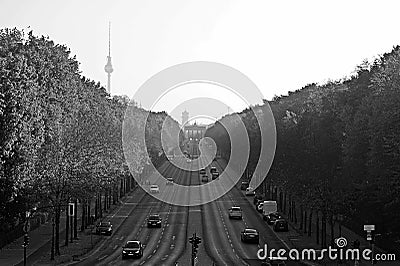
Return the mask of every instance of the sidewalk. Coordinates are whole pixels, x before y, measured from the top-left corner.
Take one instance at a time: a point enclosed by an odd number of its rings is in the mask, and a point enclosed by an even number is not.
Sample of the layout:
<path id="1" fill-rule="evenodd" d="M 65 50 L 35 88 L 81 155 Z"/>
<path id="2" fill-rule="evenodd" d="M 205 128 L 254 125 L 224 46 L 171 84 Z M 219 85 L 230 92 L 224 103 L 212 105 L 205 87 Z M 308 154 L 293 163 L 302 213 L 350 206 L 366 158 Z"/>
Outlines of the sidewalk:
<path id="1" fill-rule="evenodd" d="M 47 243 L 51 241 L 52 231 L 52 223 L 50 219 L 49 221 L 41 225 L 34 230 L 29 232 L 28 234 L 30 238 L 29 244 L 27 248 L 27 259 L 35 252 L 41 248 Z M 0 250 L 0 265 L 16 265 L 22 263 L 23 261 L 24 247 L 23 249 L 22 245 L 24 241 L 24 235 Z M 61 237 L 63 232 L 65 231 L 65 216 L 61 216 L 60 221 L 60 244 L 64 238 Z M 50 249 L 47 251 L 50 252 Z"/>
<path id="2" fill-rule="evenodd" d="M 282 211 L 281 213 L 286 219 L 289 223 L 292 230 L 302 237 L 298 240 L 295 238 L 289 240 L 293 245 L 300 249 L 313 248 L 317 250 L 321 250 L 322 248 L 321 241 L 318 245 L 316 242 L 316 217 L 315 212 L 311 223 L 311 236 L 304 232 L 304 229 L 300 229 L 300 217 L 298 216 L 298 221 L 297 225 L 289 220 L 287 215 Z M 372 249 L 370 242 L 366 240 L 366 235 L 360 235 L 351 230 L 342 224 L 341 229 L 341 233 L 340 235 L 339 224 L 334 222 L 333 231 L 333 239 L 336 239 L 340 237 L 345 238 L 347 242 L 345 249 L 353 249 L 353 242 L 357 239 L 360 243 L 360 257 L 362 257 L 362 251 L 366 249 Z M 331 240 L 332 238 L 330 225 L 327 221 L 326 234 L 326 241 L 327 247 L 332 246 L 332 248 L 337 248 L 336 244 L 332 245 Z M 379 247 L 375 246 L 374 251 L 375 254 L 388 254 L 391 252 L 387 252 Z M 398 257 L 396 262 L 379 262 L 378 265 L 400 265 Z M 324 262 L 323 265 L 337 265 L 337 262 L 328 261 L 331 263 Z M 369 265 L 372 263 L 364 261 L 359 263 L 359 265 Z M 322 234 L 322 223 L 321 218 L 319 222 L 320 224 L 319 229 Z M 348 263 L 343 263 L 340 265 L 354 265 L 354 262 L 350 262 Z M 296 211 L 299 216 L 300 210 L 297 205 Z M 307 228 L 308 226 L 308 220 L 307 222 Z M 320 242 L 321 240 L 321 235 L 320 236 Z"/>
<path id="3" fill-rule="evenodd" d="M 51 220 L 28 233 L 30 238 L 29 244 L 27 248 L 27 264 L 31 266 L 31 262 L 37 260 L 45 254 L 50 254 L 51 248 L 52 224 Z M 4 247 L 0 251 L 0 265 L 9 265 L 11 266 L 16 265 L 23 264 L 23 256 L 24 250 L 22 246 L 24 238 L 23 236 L 8 245 Z M 122 202 L 126 200 L 128 196 L 132 194 L 136 189 L 137 187 L 132 189 L 132 191 L 128 193 L 122 198 L 118 201 L 120 202 L 115 205 L 111 205 L 111 208 L 105 213 L 103 213 L 103 218 L 111 214 Z M 64 245 L 65 233 L 65 216 L 62 216 L 60 220 L 60 247 Z M 80 225 L 80 215 L 78 215 L 78 228 Z"/>
<path id="4" fill-rule="evenodd" d="M 299 225 L 296 225 L 287 219 L 289 222 L 289 231 L 284 237 L 292 246 L 299 250 L 309 249 L 312 248 L 316 250 L 321 250 L 321 244 L 316 244 L 315 228 L 315 224 L 313 224 L 312 231 L 312 235 L 308 237 L 307 233 L 303 233 L 299 228 Z M 353 249 L 353 240 L 360 240 L 360 257 L 362 257 L 362 251 L 365 249 L 371 249 L 369 242 L 364 238 L 353 232 L 346 227 L 342 226 L 342 232 L 341 236 L 347 240 L 347 244 L 346 248 Z M 338 261 L 333 261 L 328 259 L 322 261 L 318 261 L 317 265 L 326 265 L 328 266 L 339 265 Z M 381 261 L 374 265 L 400 265 L 398 258 L 396 258 L 396 261 Z M 331 237 L 330 233 L 330 229 L 328 226 L 327 239 L 327 244 L 329 247 Z M 371 265 L 371 262 L 363 260 L 358 263 L 358 265 Z M 354 261 L 341 262 L 340 265 L 355 265 Z M 378 248 L 374 248 L 376 253 L 386 253 L 386 252 Z M 335 238 L 339 237 L 338 229 L 334 229 Z M 324 257 L 329 256 L 326 252 Z M 332 248 L 338 248 L 336 246 Z"/>

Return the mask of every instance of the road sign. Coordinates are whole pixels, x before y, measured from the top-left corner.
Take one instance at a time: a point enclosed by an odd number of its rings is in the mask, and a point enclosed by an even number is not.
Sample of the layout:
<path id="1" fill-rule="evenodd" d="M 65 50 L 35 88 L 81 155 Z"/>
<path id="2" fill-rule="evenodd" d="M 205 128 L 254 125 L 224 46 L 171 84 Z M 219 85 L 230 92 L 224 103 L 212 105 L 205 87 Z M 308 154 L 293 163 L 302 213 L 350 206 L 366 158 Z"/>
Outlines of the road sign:
<path id="1" fill-rule="evenodd" d="M 364 231 L 371 231 L 375 230 L 375 225 L 364 225 Z"/>
<path id="2" fill-rule="evenodd" d="M 68 216 L 74 216 L 75 210 L 75 204 L 73 203 L 69 203 L 68 210 Z"/>
<path id="3" fill-rule="evenodd" d="M 29 221 L 26 221 L 23 227 L 24 234 L 25 233 L 26 233 L 30 231 L 30 226 L 31 226 Z"/>

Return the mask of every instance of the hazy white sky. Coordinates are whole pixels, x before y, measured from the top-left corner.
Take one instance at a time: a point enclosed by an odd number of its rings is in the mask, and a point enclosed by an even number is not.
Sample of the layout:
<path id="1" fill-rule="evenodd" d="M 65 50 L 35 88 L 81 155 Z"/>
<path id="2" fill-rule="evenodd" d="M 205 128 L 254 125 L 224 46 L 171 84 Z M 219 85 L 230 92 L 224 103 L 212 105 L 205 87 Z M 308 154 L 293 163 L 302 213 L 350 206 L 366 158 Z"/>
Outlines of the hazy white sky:
<path id="1" fill-rule="evenodd" d="M 389 51 L 395 45 L 400 44 L 400 2 L 395 0 L 391 1 L 352 1 L 348 0 L 322 1 L 280 1 L 212 0 L 192 1 L 188 0 L 104 1 L 62 1 L 42 0 L 30 1 L 0 0 L 0 27 L 16 27 L 25 30 L 29 25 L 36 35 L 47 35 L 57 43 L 66 44 L 81 63 L 81 70 L 85 76 L 106 85 L 106 76 L 104 69 L 108 47 L 108 21 L 112 21 L 112 61 L 114 69 L 112 76 L 112 94 L 123 94 L 132 97 L 137 88 L 151 76 L 167 67 L 180 63 L 197 60 L 219 62 L 235 68 L 245 74 L 259 86 L 265 98 L 269 99 L 276 95 L 281 95 L 313 82 L 323 83 L 330 79 L 338 79 L 350 75 L 361 61 Z M 179 105 L 180 98 L 175 105 Z"/>

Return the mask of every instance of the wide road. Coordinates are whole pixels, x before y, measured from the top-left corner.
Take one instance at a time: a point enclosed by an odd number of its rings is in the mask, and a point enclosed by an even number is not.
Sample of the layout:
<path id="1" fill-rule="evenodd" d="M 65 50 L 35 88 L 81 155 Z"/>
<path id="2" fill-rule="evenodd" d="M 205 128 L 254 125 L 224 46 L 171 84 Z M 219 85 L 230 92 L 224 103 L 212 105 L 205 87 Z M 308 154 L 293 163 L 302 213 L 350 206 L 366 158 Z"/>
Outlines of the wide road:
<path id="1" fill-rule="evenodd" d="M 160 201 L 144 191 L 148 189 L 148 184 L 142 189 L 138 189 L 110 220 L 116 229 L 111 236 L 104 236 L 104 241 L 96 247 L 94 251 L 85 259 L 77 263 L 77 265 L 176 265 L 190 265 L 190 257 L 191 247 L 187 240 L 193 232 L 202 238 L 198 255 L 198 265 L 260 265 L 257 255 L 258 249 L 266 243 L 269 248 L 285 248 L 285 245 L 262 219 L 249 199 L 239 190 L 235 187 L 217 200 L 207 204 L 192 207 L 171 205 Z M 188 186 L 201 184 L 200 176 L 197 171 L 186 171 L 178 168 L 167 161 L 158 169 L 165 177 L 173 177 L 176 183 Z M 213 181 L 209 190 L 201 189 L 197 196 L 191 189 L 186 195 L 176 195 L 175 185 L 168 185 L 160 186 L 161 193 L 166 193 L 172 197 L 185 197 L 200 200 L 208 195 L 222 195 L 222 190 L 218 179 Z M 140 240 L 144 245 L 144 256 L 139 259 L 122 260 L 121 253 L 123 244 L 129 240 Z M 245 228 L 256 228 L 260 233 L 260 244 L 245 244 L 240 241 L 240 232 Z M 154 213 L 159 213 L 163 220 L 161 228 L 147 228 L 147 218 Z M 243 220 L 229 220 L 228 215 L 228 209 L 233 206 L 240 206 L 243 211 Z M 219 171 L 223 171 L 224 161 L 215 161 L 211 164 L 217 167 Z M 193 169 L 198 168 L 194 162 L 186 162 L 186 158 L 175 158 L 172 160 L 183 160 Z M 211 178 L 209 165 L 206 170 Z M 287 263 L 287 265 L 300 265 L 297 263 Z"/>

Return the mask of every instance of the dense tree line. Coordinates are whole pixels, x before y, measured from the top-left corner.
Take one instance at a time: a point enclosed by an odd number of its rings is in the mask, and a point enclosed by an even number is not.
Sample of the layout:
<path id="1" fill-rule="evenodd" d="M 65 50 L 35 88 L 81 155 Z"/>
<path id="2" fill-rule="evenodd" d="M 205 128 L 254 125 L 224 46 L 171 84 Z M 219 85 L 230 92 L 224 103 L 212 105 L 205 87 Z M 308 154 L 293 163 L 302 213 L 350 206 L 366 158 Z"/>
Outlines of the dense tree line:
<path id="1" fill-rule="evenodd" d="M 350 78 L 339 81 L 331 81 L 322 85 L 310 84 L 299 90 L 290 93 L 286 96 L 277 96 L 269 102 L 274 115 L 277 131 L 277 147 L 274 162 L 264 184 L 260 189 L 275 192 L 274 187 L 278 187 L 278 195 L 282 200 L 282 208 L 288 208 L 291 215 L 305 228 L 307 220 L 313 215 L 322 220 L 322 228 L 317 228 L 317 241 L 325 245 L 328 240 L 324 236 L 327 229 L 326 223 L 333 224 L 337 215 L 343 215 L 345 224 L 362 234 L 362 224 L 377 224 L 377 232 L 382 236 L 376 240 L 397 240 L 400 235 L 400 196 L 400 134 L 400 47 L 396 46 L 392 51 L 381 56 L 372 62 L 364 62 L 356 68 L 356 73 Z M 239 114 L 247 129 L 251 146 L 251 153 L 248 167 L 250 172 L 253 170 L 259 154 L 259 131 L 252 109 L 247 109 Z M 218 123 L 207 131 L 207 135 L 214 138 L 221 152 L 228 160 L 230 147 L 225 129 Z M 254 106 L 253 110 L 263 111 L 264 105 Z M 291 212 L 290 208 L 303 210 L 299 213 Z M 222 118 L 226 123 L 231 117 L 227 116 Z"/>
<path id="2" fill-rule="evenodd" d="M 90 206 L 95 205 L 94 213 L 95 217 L 101 217 L 103 212 L 134 186 L 134 182 L 123 153 L 122 140 L 122 125 L 127 107 L 131 107 L 131 120 L 139 126 L 148 114 L 146 133 L 151 140 L 148 144 L 147 149 L 154 160 L 162 153 L 160 135 L 161 127 L 167 116 L 165 113 L 151 113 L 129 102 L 128 97 L 118 96 L 111 97 L 101 85 L 81 75 L 79 68 L 79 63 L 66 46 L 56 44 L 47 37 L 40 37 L 15 29 L 2 29 L 0 33 L 0 226 L 0 232 L 10 231 L 25 220 L 25 211 L 36 207 L 38 211 L 50 213 L 54 220 L 56 228 L 56 247 L 55 253 L 59 255 L 59 230 L 60 216 L 68 202 L 79 202 L 82 209 L 82 230 L 92 214 Z M 138 142 L 132 153 L 135 159 L 131 169 L 138 176 L 149 162 L 145 152 L 145 143 Z M 171 123 L 168 129 L 179 128 L 178 123 Z"/>

